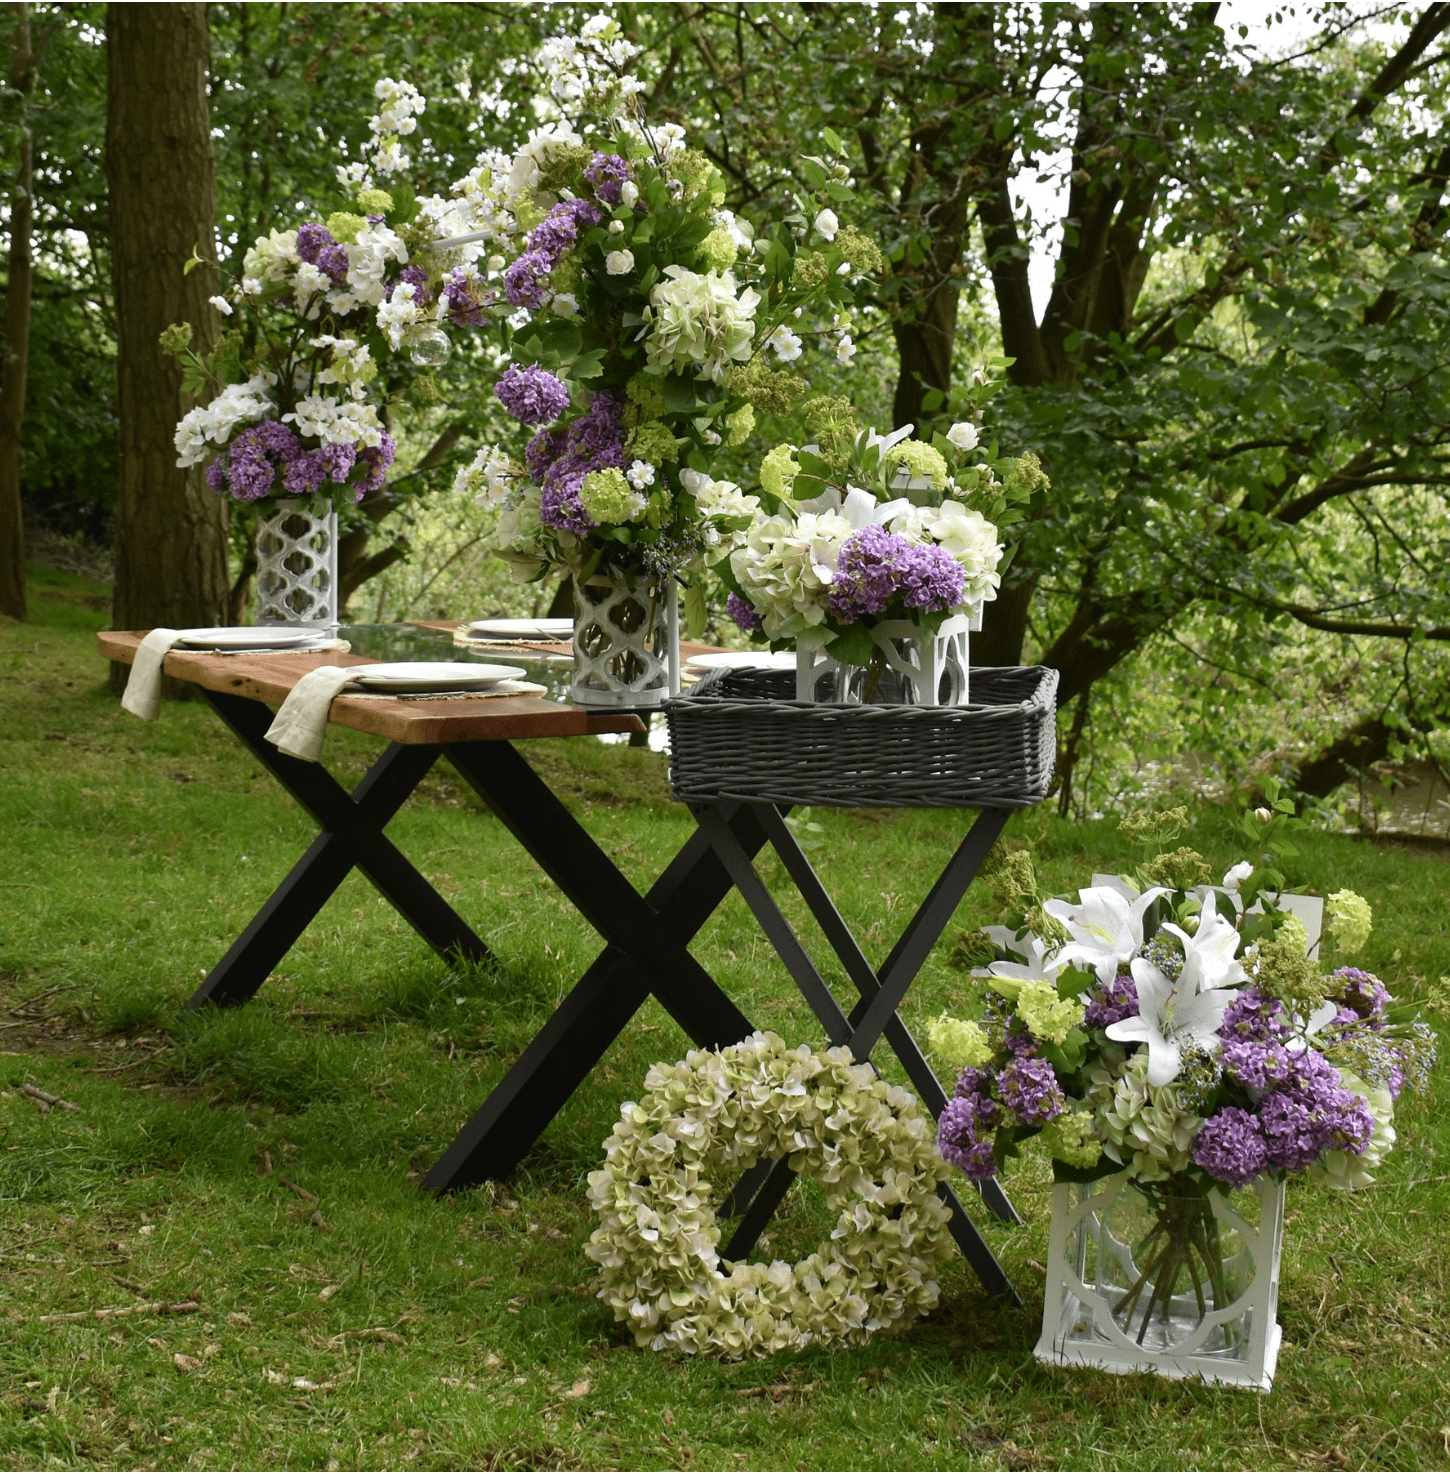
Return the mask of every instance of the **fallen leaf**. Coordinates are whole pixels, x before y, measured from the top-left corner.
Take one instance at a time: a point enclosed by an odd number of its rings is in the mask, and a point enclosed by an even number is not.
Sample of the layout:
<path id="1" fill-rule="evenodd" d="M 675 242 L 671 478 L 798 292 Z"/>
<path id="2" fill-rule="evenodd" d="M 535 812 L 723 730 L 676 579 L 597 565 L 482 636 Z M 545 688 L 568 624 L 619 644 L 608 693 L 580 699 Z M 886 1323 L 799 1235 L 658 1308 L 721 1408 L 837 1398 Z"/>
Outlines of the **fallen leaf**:
<path id="1" fill-rule="evenodd" d="M 285 1374 L 277 1372 L 267 1368 L 263 1368 L 264 1376 L 267 1382 L 276 1385 L 285 1385 L 288 1379 Z"/>
<path id="2" fill-rule="evenodd" d="M 587 1380 L 581 1380 L 575 1382 L 563 1395 L 567 1398 L 575 1399 L 582 1398 L 591 1391 L 591 1383 Z"/>
<path id="3" fill-rule="evenodd" d="M 339 1284 L 332 1284 L 325 1287 L 317 1293 L 319 1300 L 326 1301 L 330 1299 L 342 1286 Z"/>
<path id="4" fill-rule="evenodd" d="M 201 1366 L 201 1361 L 194 1357 L 180 1353 L 175 1353 L 173 1357 L 174 1364 L 183 1372 L 190 1373 L 198 1370 Z"/>
<path id="5" fill-rule="evenodd" d="M 671 1409 L 665 1408 L 663 1415 L 663 1420 L 666 1426 L 673 1426 L 675 1419 Z"/>

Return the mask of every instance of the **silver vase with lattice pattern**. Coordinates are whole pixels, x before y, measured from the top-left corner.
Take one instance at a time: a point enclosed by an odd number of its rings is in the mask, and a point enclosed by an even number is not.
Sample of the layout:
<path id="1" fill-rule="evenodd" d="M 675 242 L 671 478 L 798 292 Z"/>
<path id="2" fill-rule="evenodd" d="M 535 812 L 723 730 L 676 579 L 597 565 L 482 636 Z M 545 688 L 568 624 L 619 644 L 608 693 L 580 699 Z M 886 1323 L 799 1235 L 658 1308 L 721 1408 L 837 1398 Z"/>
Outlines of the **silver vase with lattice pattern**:
<path id="1" fill-rule="evenodd" d="M 679 646 L 677 602 L 673 580 L 661 585 L 639 578 L 633 587 L 598 575 L 585 580 L 573 579 L 575 618 L 573 641 L 574 674 L 570 695 L 576 704 L 631 708 L 655 706 L 679 692 Z"/>
<path id="2" fill-rule="evenodd" d="M 313 628 L 334 636 L 338 629 L 338 524 L 335 509 L 316 517 L 301 500 L 281 499 L 261 515 L 256 536 L 256 624 Z"/>

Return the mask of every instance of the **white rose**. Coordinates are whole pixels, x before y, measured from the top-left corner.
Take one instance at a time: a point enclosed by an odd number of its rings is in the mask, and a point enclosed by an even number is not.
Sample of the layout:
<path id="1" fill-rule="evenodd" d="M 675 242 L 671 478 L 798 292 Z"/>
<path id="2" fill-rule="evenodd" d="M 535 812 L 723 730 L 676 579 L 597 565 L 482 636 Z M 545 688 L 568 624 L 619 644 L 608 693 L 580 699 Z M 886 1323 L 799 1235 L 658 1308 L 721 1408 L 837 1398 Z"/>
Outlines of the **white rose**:
<path id="1" fill-rule="evenodd" d="M 979 434 L 977 428 L 969 422 L 956 422 L 951 426 L 946 437 L 950 443 L 962 451 L 971 451 L 979 445 Z"/>
<path id="2" fill-rule="evenodd" d="M 833 241 L 839 229 L 839 220 L 835 213 L 827 207 L 819 212 L 814 222 L 814 228 L 826 241 Z"/>
<path id="3" fill-rule="evenodd" d="M 215 307 L 222 315 L 227 316 L 233 315 L 233 308 L 231 304 L 224 296 L 218 295 L 214 295 L 209 298 L 209 303 Z"/>
<path id="4" fill-rule="evenodd" d="M 1247 879 L 1252 872 L 1254 867 L 1251 862 L 1243 861 L 1234 865 L 1225 873 L 1222 883 L 1225 888 L 1234 891 L 1239 891 L 1243 881 Z"/>
<path id="5" fill-rule="evenodd" d="M 554 312 L 561 317 L 571 318 L 577 315 L 579 309 L 576 297 L 572 294 L 561 293 L 553 296 L 550 304 Z"/>
<path id="6" fill-rule="evenodd" d="M 606 270 L 611 275 L 621 275 L 628 274 L 634 267 L 634 258 L 631 251 L 625 249 L 609 253 L 606 258 Z"/>
<path id="7" fill-rule="evenodd" d="M 638 200 L 638 186 L 632 181 L 626 180 L 621 185 L 620 198 L 621 204 L 627 208 L 632 208 Z"/>

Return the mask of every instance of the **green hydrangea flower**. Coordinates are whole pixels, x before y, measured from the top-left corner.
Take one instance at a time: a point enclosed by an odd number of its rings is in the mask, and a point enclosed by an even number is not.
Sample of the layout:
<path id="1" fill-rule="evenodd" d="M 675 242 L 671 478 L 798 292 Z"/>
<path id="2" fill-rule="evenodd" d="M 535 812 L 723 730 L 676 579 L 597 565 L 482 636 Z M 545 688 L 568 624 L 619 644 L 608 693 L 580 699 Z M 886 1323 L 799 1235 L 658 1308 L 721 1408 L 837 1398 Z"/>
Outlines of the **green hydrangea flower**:
<path id="1" fill-rule="evenodd" d="M 394 202 L 392 195 L 386 191 L 376 188 L 368 188 L 358 192 L 357 203 L 364 214 L 387 214 L 394 208 Z"/>
<path id="2" fill-rule="evenodd" d="M 746 400 L 762 412 L 779 416 L 789 415 L 807 390 L 804 380 L 792 373 L 770 369 L 758 358 L 733 368 L 729 380 L 729 387 L 732 393 Z"/>
<path id="3" fill-rule="evenodd" d="M 1327 898 L 1327 928 L 1334 941 L 1337 950 L 1346 955 L 1355 955 L 1364 945 L 1372 931 L 1372 911 L 1368 902 L 1354 891 L 1342 888 Z"/>
<path id="4" fill-rule="evenodd" d="M 680 443 L 664 424 L 657 420 L 651 420 L 637 425 L 629 432 L 626 442 L 626 450 L 632 459 L 640 459 L 655 465 L 678 459 Z"/>
<path id="5" fill-rule="evenodd" d="M 620 524 L 633 520 L 646 509 L 648 499 L 630 486 L 623 472 L 615 467 L 590 472 L 584 479 L 579 492 L 580 503 L 595 521 L 602 524 Z"/>
<path id="6" fill-rule="evenodd" d="M 1092 1134 L 1093 1117 L 1085 1111 L 1064 1111 L 1043 1126 L 1041 1139 L 1051 1157 L 1071 1167 L 1086 1169 L 1096 1166 L 1102 1156 L 1102 1144 Z"/>
<path id="7" fill-rule="evenodd" d="M 894 467 L 905 466 L 911 477 L 927 479 L 935 490 L 944 491 L 950 478 L 950 470 L 943 455 L 928 443 L 908 438 L 885 451 L 882 457 L 882 464 L 888 471 Z"/>
<path id="8" fill-rule="evenodd" d="M 628 380 L 625 387 L 627 406 L 623 420 L 628 427 L 659 419 L 664 415 L 663 384 L 661 378 L 655 374 L 641 373 L 635 375 Z"/>
<path id="9" fill-rule="evenodd" d="M 929 1044 L 934 1054 L 955 1074 L 966 1068 L 983 1066 L 991 1060 L 993 1051 L 986 1033 L 978 1024 L 942 1013 L 928 1025 L 927 1034 Z"/>
<path id="10" fill-rule="evenodd" d="M 781 499 L 789 499 L 794 479 L 801 469 L 800 463 L 794 458 L 794 445 L 782 444 L 772 449 L 763 459 L 759 473 L 760 484 L 764 490 Z"/>
<path id="11" fill-rule="evenodd" d="M 334 240 L 358 240 L 358 231 L 367 230 L 367 223 L 361 215 L 353 215 L 341 209 L 327 218 L 327 231 Z M 369 213 L 375 215 L 381 213 L 375 209 Z M 379 195 L 383 190 L 372 190 Z"/>
<path id="12" fill-rule="evenodd" d="M 698 249 L 705 268 L 723 271 L 730 269 L 736 264 L 738 249 L 734 240 L 729 231 L 722 227 L 717 227 L 710 232 L 700 244 Z"/>
<path id="13" fill-rule="evenodd" d="M 1015 1005 L 1016 1015 L 1026 1026 L 1033 1037 L 1043 1042 L 1060 1045 L 1065 1041 L 1072 1028 L 1082 1023 L 1084 1016 L 1084 1006 L 1075 999 L 1060 999 L 1053 985 L 1043 980 L 1032 979 L 1023 983 Z"/>

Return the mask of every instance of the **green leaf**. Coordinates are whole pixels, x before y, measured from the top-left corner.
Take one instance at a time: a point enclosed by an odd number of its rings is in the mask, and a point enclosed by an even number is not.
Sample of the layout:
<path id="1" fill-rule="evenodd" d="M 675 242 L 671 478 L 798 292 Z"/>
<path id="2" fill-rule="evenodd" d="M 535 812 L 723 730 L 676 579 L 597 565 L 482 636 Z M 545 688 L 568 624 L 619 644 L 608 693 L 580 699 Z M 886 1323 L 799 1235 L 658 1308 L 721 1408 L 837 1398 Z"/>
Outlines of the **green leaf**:
<path id="1" fill-rule="evenodd" d="M 682 374 L 669 374 L 662 379 L 662 395 L 665 408 L 674 413 L 692 413 L 698 404 L 694 380 Z"/>
<path id="2" fill-rule="evenodd" d="M 692 638 L 699 638 L 706 628 L 708 613 L 705 591 L 700 584 L 689 584 L 684 587 L 684 615 L 685 633 Z"/>
<path id="3" fill-rule="evenodd" d="M 868 629 L 863 625 L 849 625 L 845 631 L 827 644 L 827 652 L 835 659 L 844 663 L 860 666 L 865 666 L 870 662 L 875 646 Z"/>

